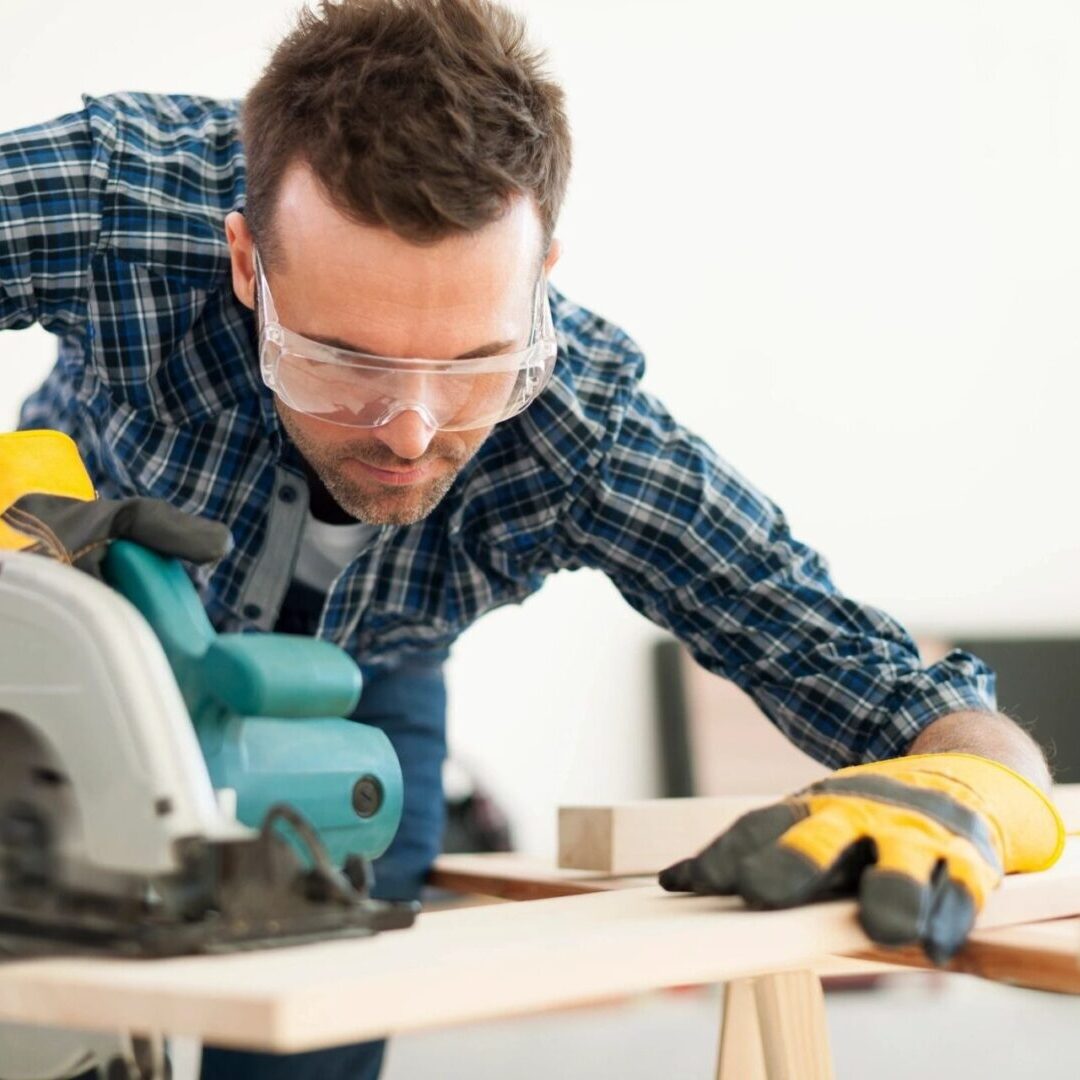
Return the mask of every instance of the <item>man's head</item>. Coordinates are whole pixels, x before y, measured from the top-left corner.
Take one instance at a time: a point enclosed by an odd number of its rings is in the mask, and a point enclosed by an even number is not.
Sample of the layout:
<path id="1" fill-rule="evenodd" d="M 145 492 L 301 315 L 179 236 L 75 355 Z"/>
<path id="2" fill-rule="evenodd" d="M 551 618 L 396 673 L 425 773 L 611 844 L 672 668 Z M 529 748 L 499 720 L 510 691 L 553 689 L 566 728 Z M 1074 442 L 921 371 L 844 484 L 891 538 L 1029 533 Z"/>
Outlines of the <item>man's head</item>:
<path id="1" fill-rule="evenodd" d="M 483 0 L 345 0 L 303 13 L 245 102 L 243 123 L 248 176 L 245 213 L 230 215 L 226 223 L 237 296 L 254 306 L 254 250 L 256 246 L 283 326 L 307 337 L 382 357 L 448 359 L 522 348 L 527 341 L 536 276 L 558 258 L 552 233 L 569 171 L 570 147 L 561 94 L 524 43 L 521 25 L 510 13 Z M 405 411 L 377 428 L 350 428 L 308 416 L 277 400 L 283 426 L 339 504 L 359 520 L 406 524 L 431 512 L 491 429 L 432 431 L 415 411 Z"/>

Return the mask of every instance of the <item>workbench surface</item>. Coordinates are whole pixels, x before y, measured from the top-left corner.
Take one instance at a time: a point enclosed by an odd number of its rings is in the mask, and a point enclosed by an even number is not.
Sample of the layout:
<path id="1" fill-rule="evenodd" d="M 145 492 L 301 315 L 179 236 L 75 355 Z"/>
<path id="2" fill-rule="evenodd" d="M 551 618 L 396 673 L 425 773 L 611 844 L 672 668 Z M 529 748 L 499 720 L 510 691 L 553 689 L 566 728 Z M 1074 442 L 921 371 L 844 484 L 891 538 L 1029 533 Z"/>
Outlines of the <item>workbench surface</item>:
<path id="1" fill-rule="evenodd" d="M 415 928 L 359 939 L 221 956 L 139 961 L 114 959 L 60 958 L 0 962 L 0 1019 L 96 1029 L 198 1035 L 210 1043 L 295 1052 L 396 1033 L 595 1002 L 660 987 L 717 982 L 749 974 L 811 965 L 815 958 L 837 953 L 856 954 L 868 948 L 849 900 L 771 913 L 746 911 L 736 899 L 677 896 L 648 885 L 518 904 L 490 905 L 421 915 Z M 1056 867 L 1044 874 L 1012 876 L 993 897 L 978 925 L 985 929 L 1080 913 L 1080 848 L 1073 844 Z M 1075 937 L 1055 950 L 1075 954 Z"/>

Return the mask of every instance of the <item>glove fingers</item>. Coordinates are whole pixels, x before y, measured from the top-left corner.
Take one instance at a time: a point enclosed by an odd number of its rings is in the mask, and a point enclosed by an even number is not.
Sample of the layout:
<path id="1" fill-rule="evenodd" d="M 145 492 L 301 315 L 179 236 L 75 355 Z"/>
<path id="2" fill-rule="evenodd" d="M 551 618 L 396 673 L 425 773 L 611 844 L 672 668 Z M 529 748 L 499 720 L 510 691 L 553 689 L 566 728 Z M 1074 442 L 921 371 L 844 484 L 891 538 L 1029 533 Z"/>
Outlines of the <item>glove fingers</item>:
<path id="1" fill-rule="evenodd" d="M 867 935 L 876 943 L 891 947 L 914 944 L 922 940 L 925 935 L 932 898 L 931 887 L 904 872 L 872 868 L 863 873 L 859 892 L 859 920 Z"/>
<path id="2" fill-rule="evenodd" d="M 189 514 L 159 500 L 136 498 L 121 501 L 105 500 L 86 501 L 45 494 L 30 494 L 19 499 L 10 510 L 34 527 L 22 530 L 38 539 L 47 539 L 49 552 L 59 558 L 69 558 L 80 568 L 100 579 L 100 566 L 110 540 L 118 538 L 130 539 L 162 554 L 197 562 L 214 561 L 228 552 L 232 542 L 228 528 L 222 523 Z"/>
<path id="3" fill-rule="evenodd" d="M 988 864 L 966 839 L 957 837 L 952 844 L 942 864 L 934 870 L 934 893 L 923 941 L 924 951 L 935 964 L 943 965 L 961 948 L 988 896 L 1001 880 L 1000 866 Z"/>
<path id="4" fill-rule="evenodd" d="M 223 523 L 188 513 L 160 500 L 141 498 L 133 498 L 121 504 L 112 523 L 111 537 L 130 539 L 162 554 L 197 563 L 215 561 L 225 555 L 231 546 L 231 533 Z"/>
<path id="5" fill-rule="evenodd" d="M 940 867 L 923 942 L 924 950 L 931 961 L 937 965 L 943 965 L 960 949 L 974 925 L 977 912 L 975 899 L 965 886 L 947 873 L 945 864 Z"/>
<path id="6" fill-rule="evenodd" d="M 752 905 L 765 907 L 786 907 L 850 891 L 864 868 L 874 857 L 873 842 L 863 837 L 861 825 L 840 808 L 817 812 L 792 826 L 775 843 L 743 860 L 738 872 L 738 891 Z"/>
<path id="7" fill-rule="evenodd" d="M 681 892 L 694 892 L 694 867 L 696 863 L 696 858 L 687 858 L 669 866 L 661 871 L 658 878 L 659 883 L 666 891 Z"/>
<path id="8" fill-rule="evenodd" d="M 974 892 L 964 884 L 969 881 L 979 894 L 992 885 L 992 873 L 982 866 L 975 854 L 955 844 L 947 853 L 934 845 L 913 843 L 883 844 L 877 866 L 864 873 L 860 889 L 859 920 L 872 940 L 886 946 L 921 944 L 928 957 L 936 964 L 942 964 L 959 949 L 973 925 L 979 905 Z"/>
<path id="9" fill-rule="evenodd" d="M 924 937 L 933 899 L 931 881 L 941 859 L 941 850 L 907 833 L 900 843 L 897 838 L 903 834 L 879 837 L 876 865 L 864 873 L 859 888 L 859 919 L 868 936 L 875 942 L 890 947 L 917 943 Z"/>
<path id="10" fill-rule="evenodd" d="M 750 854 L 771 844 L 807 812 L 803 803 L 785 801 L 752 811 L 744 815 L 696 856 L 676 863 L 662 871 L 659 876 L 659 884 L 668 891 L 688 891 L 703 894 L 730 894 L 736 892 L 740 864 Z"/>

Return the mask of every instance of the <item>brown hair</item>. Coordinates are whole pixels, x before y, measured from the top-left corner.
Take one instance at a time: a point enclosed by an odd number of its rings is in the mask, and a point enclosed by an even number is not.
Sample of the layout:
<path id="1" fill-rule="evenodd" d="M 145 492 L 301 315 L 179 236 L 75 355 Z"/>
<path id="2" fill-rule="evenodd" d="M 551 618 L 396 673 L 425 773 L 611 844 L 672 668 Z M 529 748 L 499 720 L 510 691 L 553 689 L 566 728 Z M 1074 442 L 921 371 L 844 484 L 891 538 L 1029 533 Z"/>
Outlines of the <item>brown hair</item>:
<path id="1" fill-rule="evenodd" d="M 547 249 L 566 187 L 571 161 L 570 135 L 561 88 L 543 71 L 544 56 L 527 45 L 522 19 L 489 0 L 323 0 L 317 12 L 303 7 L 293 30 L 282 41 L 244 103 L 242 123 L 247 162 L 246 218 L 265 260 L 274 258 L 273 216 L 282 175 L 294 161 L 307 162 L 335 207 L 357 221 L 385 226 L 414 243 L 426 243 L 478 229 L 500 218 L 513 195 L 530 194 L 538 207 Z"/>

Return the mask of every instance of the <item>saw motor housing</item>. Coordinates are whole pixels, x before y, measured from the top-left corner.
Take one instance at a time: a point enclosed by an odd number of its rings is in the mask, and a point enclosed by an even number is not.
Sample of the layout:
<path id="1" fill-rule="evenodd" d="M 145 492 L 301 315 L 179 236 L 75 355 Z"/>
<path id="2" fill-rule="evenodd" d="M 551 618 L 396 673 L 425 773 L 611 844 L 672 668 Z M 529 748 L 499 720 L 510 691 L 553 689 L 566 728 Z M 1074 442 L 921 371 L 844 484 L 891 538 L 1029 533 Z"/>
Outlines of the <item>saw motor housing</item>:
<path id="1" fill-rule="evenodd" d="M 273 804 L 285 801 L 312 823 L 336 866 L 351 854 L 372 860 L 387 849 L 400 823 L 403 793 L 402 776 L 394 748 L 381 729 L 344 719 L 358 703 L 363 682 L 357 664 L 335 644 L 302 636 L 261 633 L 216 634 L 182 565 L 124 540 L 112 543 L 103 568 L 108 582 L 139 609 L 158 639 L 174 672 L 215 790 L 236 792 L 236 818 L 258 828 Z"/>

